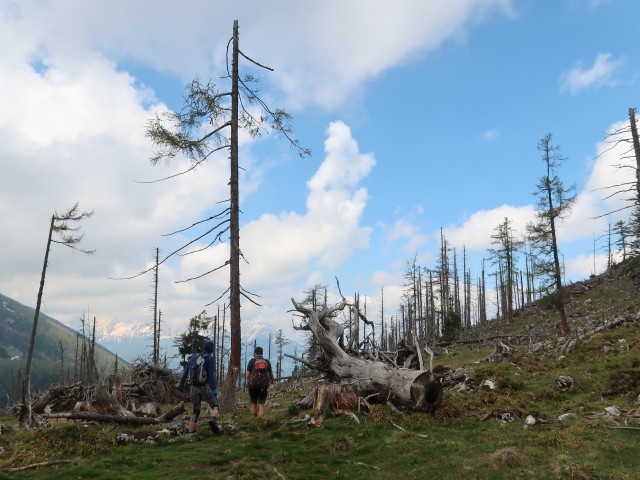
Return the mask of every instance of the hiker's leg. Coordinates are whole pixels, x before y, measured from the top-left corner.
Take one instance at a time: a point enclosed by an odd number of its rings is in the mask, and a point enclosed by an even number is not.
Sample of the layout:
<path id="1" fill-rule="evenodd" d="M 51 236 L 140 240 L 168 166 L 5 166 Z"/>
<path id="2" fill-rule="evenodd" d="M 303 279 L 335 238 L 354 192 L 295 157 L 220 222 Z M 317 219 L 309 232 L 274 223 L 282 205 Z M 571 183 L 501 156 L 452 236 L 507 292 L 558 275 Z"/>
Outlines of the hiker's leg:
<path id="1" fill-rule="evenodd" d="M 195 432 L 197 428 L 197 422 L 200 414 L 201 408 L 202 397 L 201 393 L 197 387 L 192 387 L 191 394 L 191 398 L 193 406 L 193 409 L 188 427 L 188 431 L 191 433 Z"/>
<path id="2" fill-rule="evenodd" d="M 265 416 L 265 405 L 267 397 L 267 391 L 266 389 L 262 389 L 259 393 L 257 401 L 258 413 L 258 417 L 262 417 L 261 418 Z"/>
<path id="3" fill-rule="evenodd" d="M 209 386 L 205 386 L 202 390 L 203 390 L 203 395 L 208 404 L 210 408 L 211 419 L 208 422 L 211 428 L 211 431 L 215 434 L 220 434 L 221 432 L 217 422 L 219 413 L 219 405 L 217 400 L 217 396 L 213 394 Z"/>
<path id="4" fill-rule="evenodd" d="M 258 412 L 257 406 L 258 398 L 259 391 L 253 388 L 249 388 L 249 390 L 250 410 L 252 417 L 256 417 Z"/>
<path id="5" fill-rule="evenodd" d="M 204 400 L 205 399 L 209 405 L 212 417 L 214 415 L 217 417 L 219 413 L 219 406 L 217 396 L 213 394 L 209 386 L 205 386 L 203 389 Z"/>

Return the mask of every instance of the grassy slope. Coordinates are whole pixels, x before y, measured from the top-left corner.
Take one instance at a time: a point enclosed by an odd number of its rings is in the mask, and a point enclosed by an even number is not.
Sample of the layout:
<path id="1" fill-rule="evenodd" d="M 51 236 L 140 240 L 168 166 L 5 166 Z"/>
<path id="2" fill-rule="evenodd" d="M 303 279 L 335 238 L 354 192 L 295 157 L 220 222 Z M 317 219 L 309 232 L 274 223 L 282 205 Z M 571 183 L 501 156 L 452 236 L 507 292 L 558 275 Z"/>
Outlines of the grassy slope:
<path id="1" fill-rule="evenodd" d="M 400 417 L 385 407 L 375 407 L 371 414 L 359 416 L 361 425 L 355 425 L 346 417 L 330 418 L 318 430 L 286 422 L 298 413 L 291 405 L 293 396 L 283 395 L 272 399 L 281 405 L 269 409 L 267 423 L 251 422 L 246 408 L 239 409 L 235 419 L 239 428 L 233 433 L 214 438 L 204 428 L 193 443 L 113 447 L 114 436 L 124 428 L 98 425 L 59 424 L 55 430 L 36 433 L 12 433 L 0 435 L 0 443 L 9 451 L 0 457 L 0 467 L 24 465 L 44 460 L 71 459 L 75 463 L 20 473 L 0 474 L 0 478 L 95 479 L 207 478 L 262 479 L 375 479 L 379 478 L 496 479 L 640 479 L 640 430 L 613 428 L 623 426 L 640 428 L 637 417 L 606 418 L 587 414 L 603 412 L 605 407 L 614 405 L 627 412 L 640 407 L 636 400 L 640 391 L 640 321 L 598 335 L 580 344 L 564 358 L 542 359 L 526 352 L 528 345 L 521 346 L 510 362 L 476 363 L 493 351 L 491 345 L 453 345 L 453 355 L 439 354 L 434 363 L 451 367 L 472 366 L 469 383 L 477 385 L 484 379 L 492 379 L 498 388 L 467 392 L 446 392 L 445 403 L 434 419 L 421 413 Z M 637 285 L 626 275 L 614 280 L 596 279 L 589 293 L 574 298 L 568 309 L 573 328 L 597 319 L 638 314 Z M 556 315 L 551 311 L 531 311 L 510 325 L 493 326 L 475 335 L 531 332 L 530 324 L 543 336 L 555 340 Z M 574 389 L 561 393 L 554 384 L 559 375 L 571 375 L 575 381 Z M 524 430 L 523 422 L 528 414 L 544 421 Z M 569 412 L 578 414 L 566 422 L 558 422 L 558 415 Z M 506 413 L 516 420 L 502 424 L 497 418 Z M 159 428 L 145 427 L 137 431 L 155 432 Z M 415 433 L 429 435 L 424 439 Z M 241 393 L 239 401 L 247 401 Z"/>

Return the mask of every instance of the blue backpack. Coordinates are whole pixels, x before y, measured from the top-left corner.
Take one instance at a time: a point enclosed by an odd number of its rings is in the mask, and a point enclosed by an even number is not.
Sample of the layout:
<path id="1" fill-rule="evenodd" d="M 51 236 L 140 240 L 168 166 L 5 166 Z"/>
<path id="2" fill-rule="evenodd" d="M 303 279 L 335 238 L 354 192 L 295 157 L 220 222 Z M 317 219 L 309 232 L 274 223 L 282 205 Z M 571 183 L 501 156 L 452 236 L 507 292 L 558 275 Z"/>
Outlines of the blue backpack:
<path id="1" fill-rule="evenodd" d="M 197 386 L 205 386 L 208 382 L 208 376 L 205 359 L 209 354 L 199 354 L 191 358 L 189 362 L 189 378 L 192 385 Z"/>

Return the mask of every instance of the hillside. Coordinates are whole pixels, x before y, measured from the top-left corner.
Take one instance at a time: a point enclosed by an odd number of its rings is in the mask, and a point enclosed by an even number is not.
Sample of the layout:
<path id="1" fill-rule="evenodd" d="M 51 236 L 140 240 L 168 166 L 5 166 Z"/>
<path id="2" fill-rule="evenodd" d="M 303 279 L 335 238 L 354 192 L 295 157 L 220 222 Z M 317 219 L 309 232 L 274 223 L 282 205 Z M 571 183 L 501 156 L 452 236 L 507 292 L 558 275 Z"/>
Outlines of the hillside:
<path id="1" fill-rule="evenodd" d="M 0 468 L 18 467 L 44 461 L 67 461 L 38 470 L 15 473 L 15 478 L 85 478 L 100 479 L 189 478 L 197 476 L 246 479 L 381 479 L 385 478 L 492 479 L 529 479 L 634 480 L 640 478 L 640 460 L 637 449 L 640 426 L 640 300 L 638 296 L 640 261 L 632 260 L 613 268 L 610 272 L 570 286 L 571 299 L 567 308 L 573 333 L 567 338 L 558 337 L 557 316 L 546 298 L 518 313 L 513 324 L 494 322 L 475 328 L 455 343 L 435 347 L 434 370 L 440 373 L 445 388 L 444 401 L 433 417 L 424 413 L 403 415 L 388 406 L 374 405 L 369 413 L 355 412 L 355 416 L 338 415 L 327 419 L 320 428 L 308 428 L 303 416 L 317 416 L 316 412 L 302 410 L 294 403 L 312 389 L 314 382 L 278 385 L 271 390 L 266 422 L 250 420 L 246 393 L 238 392 L 236 412 L 223 412 L 224 435 L 214 437 L 205 427 L 192 437 L 172 437 L 170 433 L 158 433 L 160 426 L 131 428 L 126 431 L 140 440 L 134 444 L 115 446 L 115 436 L 124 428 L 88 423 L 85 429 L 60 421 L 55 428 L 34 434 L 10 432 L 0 439 L 7 452 L 0 460 Z M 499 340 L 512 350 L 495 353 Z"/>
<path id="2" fill-rule="evenodd" d="M 0 385 L 6 386 L 0 392 L 0 405 L 5 406 L 9 400 L 16 400 L 16 387 L 19 383 L 19 372 L 23 372 L 33 323 L 34 309 L 26 306 L 10 298 L 0 294 Z M 77 332 L 45 314 L 40 313 L 33 357 L 32 378 L 32 390 L 38 390 L 60 381 L 62 374 L 65 381 L 73 380 L 77 338 Z M 115 355 L 103 347 L 96 344 L 96 362 L 100 372 L 109 372 L 115 364 Z"/>

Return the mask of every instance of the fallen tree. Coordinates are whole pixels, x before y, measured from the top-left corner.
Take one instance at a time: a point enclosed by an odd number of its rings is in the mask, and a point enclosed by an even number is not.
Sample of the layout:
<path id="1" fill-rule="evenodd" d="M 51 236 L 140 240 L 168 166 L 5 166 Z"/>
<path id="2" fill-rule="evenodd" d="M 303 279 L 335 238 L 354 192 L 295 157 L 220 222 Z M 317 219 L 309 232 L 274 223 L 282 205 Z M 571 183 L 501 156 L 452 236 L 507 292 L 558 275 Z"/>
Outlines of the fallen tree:
<path id="1" fill-rule="evenodd" d="M 323 388 L 322 403 L 336 406 L 331 408 L 342 414 L 344 410 L 344 398 L 350 398 L 353 391 L 360 399 L 358 407 L 367 407 L 370 403 L 391 405 L 395 409 L 428 412 L 434 414 L 442 399 L 442 386 L 432 371 L 422 369 L 418 370 L 393 366 L 381 361 L 361 358 L 348 354 L 339 342 L 344 333 L 344 329 L 334 318 L 337 313 L 348 307 L 356 309 L 355 316 L 366 321 L 361 313 L 343 297 L 342 301 L 334 307 L 318 307 L 314 310 L 303 306 L 291 299 L 295 310 L 304 315 L 302 323 L 297 329 L 310 331 L 322 350 L 322 355 L 314 363 L 300 359 L 308 366 L 324 374 L 327 382 L 340 386 L 329 389 Z M 326 399 L 329 391 L 334 399 Z M 316 396 L 316 390 L 310 396 Z"/>
<path id="2" fill-rule="evenodd" d="M 43 417 L 49 419 L 64 419 L 90 421 L 131 425 L 144 425 L 157 424 L 170 421 L 181 413 L 186 412 L 183 401 L 160 417 L 142 417 L 122 415 L 111 415 L 86 412 L 65 412 L 49 414 L 42 414 Z"/>

